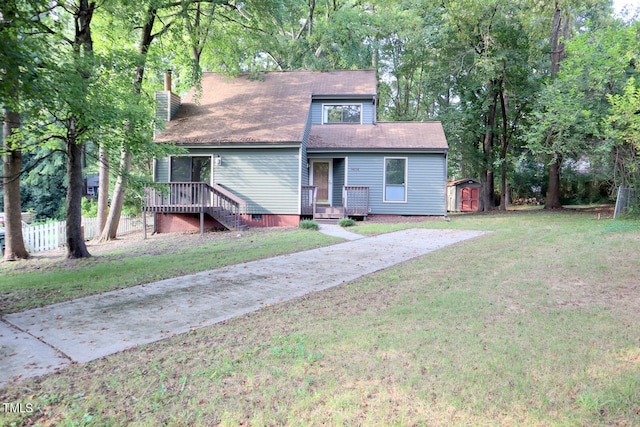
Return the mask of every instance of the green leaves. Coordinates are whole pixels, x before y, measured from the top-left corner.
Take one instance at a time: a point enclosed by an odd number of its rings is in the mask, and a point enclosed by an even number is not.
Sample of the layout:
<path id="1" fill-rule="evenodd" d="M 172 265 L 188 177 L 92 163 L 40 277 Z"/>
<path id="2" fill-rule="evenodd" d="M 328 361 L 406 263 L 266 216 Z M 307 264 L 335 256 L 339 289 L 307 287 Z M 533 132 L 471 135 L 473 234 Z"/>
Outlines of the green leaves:
<path id="1" fill-rule="evenodd" d="M 607 99 L 611 105 L 610 113 L 606 120 L 608 135 L 620 143 L 630 144 L 640 151 L 640 88 L 636 79 L 632 77 L 628 80 L 622 93 L 613 95 L 607 95 Z"/>

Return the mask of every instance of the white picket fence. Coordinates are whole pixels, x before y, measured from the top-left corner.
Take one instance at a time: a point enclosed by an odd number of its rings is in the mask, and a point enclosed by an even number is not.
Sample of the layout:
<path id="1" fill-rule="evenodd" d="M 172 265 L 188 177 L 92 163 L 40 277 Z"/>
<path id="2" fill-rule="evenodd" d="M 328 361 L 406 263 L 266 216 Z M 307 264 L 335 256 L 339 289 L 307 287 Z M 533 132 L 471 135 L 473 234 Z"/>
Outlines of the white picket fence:
<path id="1" fill-rule="evenodd" d="M 61 222 L 53 222 L 35 226 L 23 225 L 22 229 L 24 242 L 27 250 L 30 252 L 39 252 L 58 248 L 65 244 L 66 238 L 65 221 Z"/>
<path id="2" fill-rule="evenodd" d="M 40 252 L 58 248 L 66 245 L 66 222 L 63 221 L 59 222 L 54 222 L 33 226 L 27 225 L 23 227 L 23 236 L 26 248 L 30 252 Z M 138 231 L 142 231 L 142 217 L 137 217 L 121 216 L 117 233 L 118 236 Z M 82 223 L 85 241 L 92 239 L 96 236 L 97 222 L 97 218 L 86 218 L 82 217 Z M 147 227 L 153 227 L 153 216 L 147 220 Z"/>

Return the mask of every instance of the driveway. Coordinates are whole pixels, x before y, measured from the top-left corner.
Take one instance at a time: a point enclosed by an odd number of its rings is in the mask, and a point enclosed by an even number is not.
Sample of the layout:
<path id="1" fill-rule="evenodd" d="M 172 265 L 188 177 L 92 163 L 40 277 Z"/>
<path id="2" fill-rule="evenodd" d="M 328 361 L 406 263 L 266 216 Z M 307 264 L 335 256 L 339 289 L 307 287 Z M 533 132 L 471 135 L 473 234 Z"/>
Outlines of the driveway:
<path id="1" fill-rule="evenodd" d="M 484 232 L 455 230 L 409 229 L 372 237 L 365 237 L 346 232 L 341 236 L 351 241 L 330 246 L 226 267 L 79 299 L 5 316 L 0 323 L 0 386 L 10 381 L 51 372 L 73 362 L 83 363 L 121 351 L 131 347 L 160 340 L 195 329 L 204 327 L 259 309 L 268 304 L 275 304 L 341 284 L 464 240 L 480 236 Z M 323 232 L 340 235 L 342 229 L 323 225 Z"/>

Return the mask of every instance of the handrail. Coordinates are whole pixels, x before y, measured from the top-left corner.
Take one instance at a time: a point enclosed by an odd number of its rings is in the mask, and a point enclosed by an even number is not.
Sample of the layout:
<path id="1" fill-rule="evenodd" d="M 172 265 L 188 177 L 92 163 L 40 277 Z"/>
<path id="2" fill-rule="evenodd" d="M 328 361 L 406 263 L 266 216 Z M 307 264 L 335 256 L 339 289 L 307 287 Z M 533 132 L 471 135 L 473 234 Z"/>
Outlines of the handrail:
<path id="1" fill-rule="evenodd" d="M 225 196 L 230 201 L 237 203 L 239 207 L 245 207 L 246 209 L 247 203 L 247 202 L 239 197 L 232 193 L 221 185 L 219 184 L 213 184 L 212 189 L 217 192 L 220 193 L 221 196 Z"/>
<path id="2" fill-rule="evenodd" d="M 213 187 L 207 185 L 212 201 L 212 207 L 221 209 L 221 211 L 211 210 L 210 215 L 223 224 L 236 229 L 240 228 L 241 224 L 241 210 L 246 212 L 247 203 L 218 184 L 215 183 Z"/>
<path id="3" fill-rule="evenodd" d="M 227 227 L 240 228 L 241 224 L 241 214 L 246 213 L 247 202 L 232 193 L 217 183 L 211 186 L 203 182 L 184 182 L 182 183 L 167 183 L 162 185 L 163 188 L 146 188 L 144 200 L 146 211 L 181 213 L 191 213 L 196 212 L 207 213 Z"/>

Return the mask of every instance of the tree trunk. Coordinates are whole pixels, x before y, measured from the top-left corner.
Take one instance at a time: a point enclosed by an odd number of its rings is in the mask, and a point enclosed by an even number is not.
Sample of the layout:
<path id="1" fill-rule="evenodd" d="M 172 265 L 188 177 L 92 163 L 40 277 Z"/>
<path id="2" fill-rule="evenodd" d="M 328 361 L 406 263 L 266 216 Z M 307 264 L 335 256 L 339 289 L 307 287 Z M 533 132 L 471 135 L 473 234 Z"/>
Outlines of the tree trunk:
<path id="1" fill-rule="evenodd" d="M 123 206 L 130 168 L 131 162 L 131 155 L 127 147 L 123 145 L 121 153 L 120 166 L 108 217 L 102 233 L 100 237 L 100 241 L 105 241 L 115 239 Z M 154 38 L 152 31 L 157 11 L 156 9 L 150 6 L 147 12 L 147 19 L 142 29 L 139 52 L 141 60 L 136 68 L 136 73 L 133 85 L 133 93 L 139 96 L 141 92 L 148 50 Z"/>
<path id="2" fill-rule="evenodd" d="M 548 187 L 545 205 L 545 209 L 561 209 L 562 205 L 560 199 L 560 178 L 561 159 L 560 157 L 549 166 L 549 176 Z"/>
<path id="3" fill-rule="evenodd" d="M 568 19 L 563 22 L 561 9 L 557 0 L 555 6 L 553 28 L 551 38 L 551 74 L 554 79 L 560 70 L 560 64 L 564 57 L 565 49 L 565 45 L 562 40 L 563 36 L 566 37 L 568 32 Z M 560 200 L 560 173 L 562 157 L 559 153 L 549 167 L 549 179 L 545 205 L 545 209 L 558 209 L 562 207 Z M 551 133 L 548 138 L 548 145 L 552 147 L 554 135 Z"/>
<path id="4" fill-rule="evenodd" d="M 96 239 L 99 239 L 104 229 L 107 219 L 109 208 L 108 204 L 109 194 L 109 159 L 107 150 L 103 146 L 99 146 L 99 180 L 97 222 L 97 226 Z"/>
<path id="5" fill-rule="evenodd" d="M 481 185 L 479 199 L 479 206 L 478 211 L 489 211 L 495 207 L 495 198 L 494 175 L 492 157 L 496 112 L 497 93 L 495 93 L 495 81 L 489 82 L 489 94 L 487 95 L 491 100 L 486 118 L 486 131 L 484 136 L 482 148 L 483 154 L 483 169 L 481 175 Z"/>
<path id="6" fill-rule="evenodd" d="M 501 191 L 500 210 L 506 210 L 509 202 L 507 194 L 508 190 L 507 185 L 507 169 L 506 160 L 509 142 L 508 127 L 508 117 L 507 112 L 508 104 L 504 87 L 500 90 L 500 102 L 502 113 L 502 135 L 501 140 L 502 144 L 501 153 Z"/>
<path id="7" fill-rule="evenodd" d="M 557 1 L 556 0 L 553 22 L 553 27 L 550 41 L 551 47 L 551 74 L 554 79 L 556 77 L 560 69 L 560 64 L 564 56 L 565 49 L 565 45 L 561 37 L 567 37 L 568 27 L 568 20 L 562 21 L 562 11 Z"/>
<path id="8" fill-rule="evenodd" d="M 75 118 L 71 118 L 70 132 L 67 139 L 67 168 L 68 184 L 66 200 L 66 226 L 67 258 L 85 258 L 91 256 L 87 250 L 82 231 L 82 193 L 83 187 L 82 164 L 82 153 L 84 148 L 82 143 L 78 143 L 75 131 Z"/>
<path id="9" fill-rule="evenodd" d="M 131 162 L 131 154 L 125 149 L 121 152 L 120 167 L 120 172 L 118 175 L 115 186 L 108 218 L 105 226 L 100 237 L 100 241 L 112 240 L 116 238 L 119 223 L 125 196 L 128 178 L 128 173 Z"/>
<path id="10" fill-rule="evenodd" d="M 3 137 L 5 153 L 3 157 L 3 194 L 5 217 L 5 245 L 4 260 L 9 261 L 29 258 L 29 254 L 25 248 L 22 230 L 20 183 L 20 176 L 22 164 L 22 153 L 19 148 L 8 142 L 8 138 L 13 134 L 13 130 L 19 128 L 20 124 L 20 118 L 19 113 L 11 111 L 7 108 L 3 108 L 3 115 L 4 122 L 3 127 Z"/>
<path id="11" fill-rule="evenodd" d="M 66 139 L 67 159 L 67 173 L 68 183 L 66 201 L 66 222 L 67 258 L 86 258 L 91 256 L 87 249 L 82 230 L 82 201 L 84 185 L 83 172 L 84 143 L 80 139 L 80 130 L 77 116 L 72 115 L 69 120 Z M 74 51 L 78 56 L 90 57 L 93 53 L 91 30 L 91 22 L 96 4 L 87 0 L 79 0 L 74 15 L 75 26 Z M 77 70 L 85 79 L 89 77 L 91 70 L 79 65 Z"/>

